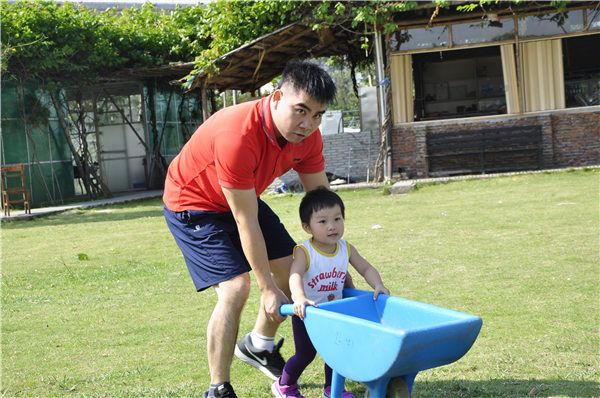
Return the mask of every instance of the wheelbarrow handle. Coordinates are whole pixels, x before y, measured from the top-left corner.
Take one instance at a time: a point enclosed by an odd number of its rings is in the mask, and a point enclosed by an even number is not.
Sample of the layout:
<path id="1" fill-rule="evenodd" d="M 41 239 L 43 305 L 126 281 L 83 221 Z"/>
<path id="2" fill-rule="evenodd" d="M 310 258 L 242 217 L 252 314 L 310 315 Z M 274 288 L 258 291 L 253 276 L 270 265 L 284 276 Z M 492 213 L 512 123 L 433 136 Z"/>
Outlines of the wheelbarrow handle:
<path id="1" fill-rule="evenodd" d="M 294 309 L 292 304 L 285 304 L 280 306 L 280 314 L 285 316 L 286 315 L 294 315 Z"/>

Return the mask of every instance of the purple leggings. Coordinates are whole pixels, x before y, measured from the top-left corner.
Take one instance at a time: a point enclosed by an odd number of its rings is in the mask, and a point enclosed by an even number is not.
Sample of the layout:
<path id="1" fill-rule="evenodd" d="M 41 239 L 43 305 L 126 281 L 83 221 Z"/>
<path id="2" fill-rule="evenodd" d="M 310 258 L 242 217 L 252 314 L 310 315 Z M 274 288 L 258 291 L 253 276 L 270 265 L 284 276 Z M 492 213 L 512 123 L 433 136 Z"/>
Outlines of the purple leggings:
<path id="1" fill-rule="evenodd" d="M 299 317 L 294 315 L 292 318 L 292 324 L 296 353 L 287 360 L 283 370 L 280 382 L 281 385 L 291 385 L 297 383 L 300 376 L 305 369 L 314 359 L 316 355 L 316 351 L 308 335 L 303 321 Z M 325 363 L 325 387 L 330 386 L 332 379 L 332 369 Z"/>

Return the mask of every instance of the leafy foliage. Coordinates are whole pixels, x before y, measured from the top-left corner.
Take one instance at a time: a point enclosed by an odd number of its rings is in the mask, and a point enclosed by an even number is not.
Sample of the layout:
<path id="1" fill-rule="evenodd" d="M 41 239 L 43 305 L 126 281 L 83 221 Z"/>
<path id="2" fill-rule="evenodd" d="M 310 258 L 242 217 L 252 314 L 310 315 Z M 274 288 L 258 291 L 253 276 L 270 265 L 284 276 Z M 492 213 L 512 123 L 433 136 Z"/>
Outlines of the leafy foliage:
<path id="1" fill-rule="evenodd" d="M 19 1 L 15 3 L 2 2 L 1 14 L 2 24 L 1 38 L 3 46 L 3 71 L 24 77 L 50 80 L 91 79 L 124 68 L 153 66 L 190 59 L 208 45 L 209 39 L 203 36 L 197 21 L 202 19 L 201 7 L 178 8 L 174 13 L 157 12 L 149 2 L 140 8 L 119 9 L 113 8 L 100 12 L 67 2 L 63 3 L 46 1 L 36 2 Z"/>
<path id="2" fill-rule="evenodd" d="M 203 36 L 211 39 L 209 46 L 195 58 L 195 68 L 190 77 L 200 70 L 208 71 L 213 73 L 217 70 L 213 64 L 214 60 L 246 43 L 302 18 L 311 2 L 306 0 L 298 1 L 230 1 L 220 0 L 206 4 L 204 11 L 204 19 L 200 29 Z"/>
<path id="3" fill-rule="evenodd" d="M 384 33 L 390 33 L 397 29 L 397 25 L 393 20 L 395 13 L 411 10 L 419 4 L 415 1 L 403 2 L 368 1 L 334 1 L 330 0 L 316 1 L 238 1 L 234 2 L 220 0 L 206 5 L 206 34 L 212 38 L 208 48 L 195 58 L 195 68 L 187 78 L 191 79 L 199 71 L 214 73 L 218 71 L 212 61 L 250 41 L 294 21 L 302 20 L 315 30 L 335 26 L 354 31 L 361 38 L 365 51 L 370 48 L 369 36 L 377 29 L 381 29 Z M 366 56 L 361 62 L 354 60 L 347 62 L 353 66 L 361 63 L 363 67 L 370 62 Z"/>
<path id="4" fill-rule="evenodd" d="M 457 6 L 457 10 L 459 11 L 468 12 L 474 11 L 479 5 L 475 3 L 467 3 L 469 4 L 461 5 Z"/>
<path id="5" fill-rule="evenodd" d="M 12 3 L 2 0 L 0 14 L 2 22 L 1 38 L 2 44 L 2 71 L 29 78 L 41 78 L 45 80 L 89 80 L 125 68 L 158 66 L 173 62 L 185 62 L 195 59 L 195 70 L 214 71 L 212 61 L 250 41 L 294 21 L 303 20 L 316 30 L 329 26 L 336 26 L 354 31 L 361 37 L 363 49 L 368 50 L 371 45 L 369 38 L 376 28 L 386 34 L 397 30 L 396 16 L 400 13 L 414 9 L 419 3 L 415 1 L 334 1 L 330 0 L 272 1 L 267 0 L 241 1 L 219 0 L 192 7 L 178 7 L 173 11 L 157 10 L 148 2 L 140 8 L 119 9 L 115 7 L 102 12 L 88 9 L 77 3 L 46 1 L 21 1 Z M 489 0 L 457 5 L 457 10 L 467 12 L 497 3 Z M 439 8 L 450 7 L 451 3 L 445 0 L 436 0 L 431 3 Z M 559 11 L 566 6 L 566 1 L 551 1 Z M 523 0 L 512 0 L 517 4 Z"/>
<path id="6" fill-rule="evenodd" d="M 334 2 L 327 0 L 313 8 L 312 16 L 314 21 L 313 25 L 313 29 L 317 30 L 329 25 L 347 25 L 361 35 L 362 48 L 366 51 L 370 48 L 369 36 L 373 33 L 375 29 L 383 31 L 385 34 L 394 32 L 399 26 L 394 21 L 394 16 L 399 12 L 404 12 L 415 8 L 419 3 L 415 1 L 401 2 L 367 1 L 343 2 Z"/>

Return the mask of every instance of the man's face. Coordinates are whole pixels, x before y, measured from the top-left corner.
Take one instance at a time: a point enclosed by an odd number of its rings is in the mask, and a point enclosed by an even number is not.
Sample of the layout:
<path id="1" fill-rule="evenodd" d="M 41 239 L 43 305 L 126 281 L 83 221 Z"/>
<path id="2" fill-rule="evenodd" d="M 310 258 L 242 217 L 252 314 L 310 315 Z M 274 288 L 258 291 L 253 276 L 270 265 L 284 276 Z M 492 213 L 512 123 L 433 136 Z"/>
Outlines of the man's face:
<path id="1" fill-rule="evenodd" d="M 309 136 L 318 128 L 322 117 L 327 108 L 327 104 L 316 100 L 303 91 L 295 89 L 288 85 L 284 85 L 274 93 L 274 95 L 271 106 L 272 117 L 275 128 L 275 133 L 279 142 L 284 143 L 281 139 L 294 143 L 298 143 Z"/>

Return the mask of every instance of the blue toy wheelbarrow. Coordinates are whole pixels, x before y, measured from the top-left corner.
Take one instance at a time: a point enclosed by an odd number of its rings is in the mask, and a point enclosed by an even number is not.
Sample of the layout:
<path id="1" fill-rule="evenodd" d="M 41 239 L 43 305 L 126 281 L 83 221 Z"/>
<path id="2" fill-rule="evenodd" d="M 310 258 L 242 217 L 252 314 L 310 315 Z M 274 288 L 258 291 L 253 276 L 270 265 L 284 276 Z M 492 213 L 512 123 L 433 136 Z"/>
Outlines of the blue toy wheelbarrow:
<path id="1" fill-rule="evenodd" d="M 462 357 L 474 343 L 482 326 L 482 321 L 480 317 L 406 299 L 380 294 L 377 300 L 373 300 L 373 292 L 354 289 L 344 289 L 344 299 L 321 304 L 317 307 L 307 306 L 304 320 L 309 337 L 320 356 L 333 370 L 331 398 L 341 398 L 346 378 L 363 383 L 367 386 L 370 398 L 385 398 L 390 379 L 402 377 L 410 395 L 415 377 L 419 371 L 451 363 Z M 293 315 L 293 305 L 287 304 L 280 307 L 282 315 Z"/>

